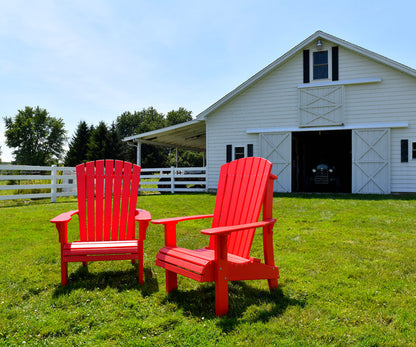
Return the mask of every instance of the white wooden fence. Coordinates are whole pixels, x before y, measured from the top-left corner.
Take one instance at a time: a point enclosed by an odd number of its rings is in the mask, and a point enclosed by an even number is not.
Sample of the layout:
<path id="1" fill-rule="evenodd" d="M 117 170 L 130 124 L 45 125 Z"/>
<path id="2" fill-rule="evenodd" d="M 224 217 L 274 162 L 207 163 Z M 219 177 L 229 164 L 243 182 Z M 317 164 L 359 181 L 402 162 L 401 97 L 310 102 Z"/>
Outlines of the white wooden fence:
<path id="1" fill-rule="evenodd" d="M 51 198 L 51 202 L 56 202 L 57 197 L 72 196 L 77 196 L 76 185 L 75 167 L 56 167 L 12 165 L 0 165 L 0 200 L 44 198 Z M 142 168 L 140 180 L 140 192 L 168 192 L 172 193 L 181 192 L 206 192 L 206 168 L 202 167 L 192 168 L 172 168 L 162 168 L 148 169 Z"/>

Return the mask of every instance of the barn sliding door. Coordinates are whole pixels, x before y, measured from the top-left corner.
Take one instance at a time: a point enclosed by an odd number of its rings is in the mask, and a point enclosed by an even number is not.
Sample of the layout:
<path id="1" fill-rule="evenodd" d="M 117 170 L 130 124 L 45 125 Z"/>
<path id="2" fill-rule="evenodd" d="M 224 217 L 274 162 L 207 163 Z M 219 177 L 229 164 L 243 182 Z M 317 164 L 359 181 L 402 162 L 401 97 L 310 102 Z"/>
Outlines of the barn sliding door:
<path id="1" fill-rule="evenodd" d="M 390 176 L 390 129 L 358 129 L 352 131 L 352 193 L 364 193 L 387 194 L 391 193 Z"/>
<path id="2" fill-rule="evenodd" d="M 280 133 L 260 133 L 260 156 L 268 160 L 273 163 L 272 173 L 278 176 L 277 180 L 274 187 L 274 191 L 281 192 L 291 192 L 291 158 L 292 138 L 290 132 L 282 132 Z"/>

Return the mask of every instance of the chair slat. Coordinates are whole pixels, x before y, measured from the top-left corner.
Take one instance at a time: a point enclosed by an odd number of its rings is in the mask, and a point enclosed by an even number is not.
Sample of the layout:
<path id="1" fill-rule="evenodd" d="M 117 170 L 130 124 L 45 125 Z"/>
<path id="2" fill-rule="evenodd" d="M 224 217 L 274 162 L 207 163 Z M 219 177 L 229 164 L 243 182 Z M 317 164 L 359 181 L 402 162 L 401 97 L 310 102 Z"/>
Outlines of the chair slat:
<path id="1" fill-rule="evenodd" d="M 122 182 L 122 193 L 121 191 L 122 197 L 120 215 L 119 233 L 118 240 L 125 240 L 127 236 L 126 231 L 128 213 L 129 201 L 130 194 L 132 167 L 132 163 L 124 163 Z"/>
<path id="2" fill-rule="evenodd" d="M 103 226 L 104 206 L 103 202 L 104 202 L 104 160 L 96 161 L 96 241 L 103 241 Z"/>
<path id="3" fill-rule="evenodd" d="M 87 236 L 86 213 L 86 186 L 85 165 L 81 164 L 76 167 L 77 184 L 78 202 L 78 206 L 79 214 L 78 212 L 80 231 L 80 241 L 87 241 Z"/>
<path id="4" fill-rule="evenodd" d="M 112 212 L 112 208 L 113 200 L 112 198 L 113 194 L 114 166 L 114 160 L 106 160 L 105 163 L 105 199 L 104 222 L 104 240 L 108 241 L 111 240 L 111 234 Z"/>
<path id="5" fill-rule="evenodd" d="M 118 238 L 119 229 L 120 203 L 122 183 L 123 167 L 123 161 L 115 161 L 114 180 L 113 190 L 114 189 L 113 195 L 112 226 L 111 236 L 111 240 L 117 240 Z"/>
<path id="6" fill-rule="evenodd" d="M 95 181 L 95 167 L 94 162 L 88 162 L 86 165 L 86 184 L 87 198 L 87 215 L 88 237 L 88 241 L 95 241 L 95 191 L 94 187 Z"/>
<path id="7" fill-rule="evenodd" d="M 141 167 L 134 165 L 133 167 L 131 185 L 131 192 L 129 205 L 127 231 L 127 239 L 135 239 L 135 221 L 134 219 L 137 206 L 137 199 L 139 187 L 139 180 L 141 171 Z"/>

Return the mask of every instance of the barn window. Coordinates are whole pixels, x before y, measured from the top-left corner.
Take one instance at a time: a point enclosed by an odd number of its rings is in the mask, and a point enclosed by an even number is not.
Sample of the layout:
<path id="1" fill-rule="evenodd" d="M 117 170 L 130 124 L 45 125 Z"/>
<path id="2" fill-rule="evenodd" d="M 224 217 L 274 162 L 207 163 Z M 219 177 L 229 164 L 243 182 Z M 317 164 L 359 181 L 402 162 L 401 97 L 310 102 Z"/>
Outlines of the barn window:
<path id="1" fill-rule="evenodd" d="M 412 145 L 412 159 L 416 159 L 416 142 L 413 142 Z"/>
<path id="2" fill-rule="evenodd" d="M 234 155 L 234 159 L 237 159 L 244 158 L 245 154 L 244 147 L 235 147 Z"/>
<path id="3" fill-rule="evenodd" d="M 230 145 L 226 145 L 226 162 L 230 162 L 230 161 L 246 157 L 252 157 L 253 155 L 254 150 L 253 148 L 253 144 L 247 144 L 247 150 L 245 147 L 241 146 L 235 146 L 233 149 L 233 145 L 229 144 Z"/>
<path id="4" fill-rule="evenodd" d="M 334 46 L 327 50 L 322 50 L 322 47 L 316 50 L 303 50 L 303 83 L 309 83 L 315 81 L 326 80 L 339 81 L 339 51 L 338 46 Z"/>
<path id="5" fill-rule="evenodd" d="M 316 51 L 318 52 L 313 52 L 313 78 L 314 80 L 321 79 L 327 79 L 329 78 L 328 69 L 328 51 Z"/>

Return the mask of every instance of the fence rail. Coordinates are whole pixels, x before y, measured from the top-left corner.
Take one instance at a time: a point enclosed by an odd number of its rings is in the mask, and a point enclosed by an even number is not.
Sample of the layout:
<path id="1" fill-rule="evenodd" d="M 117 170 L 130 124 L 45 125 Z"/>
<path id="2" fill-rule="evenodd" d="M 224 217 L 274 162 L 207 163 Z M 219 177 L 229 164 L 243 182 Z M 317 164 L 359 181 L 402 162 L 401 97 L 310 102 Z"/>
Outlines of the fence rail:
<path id="1" fill-rule="evenodd" d="M 57 197 L 72 196 L 77 196 L 75 167 L 71 167 L 7 165 L 0 165 L 0 200 L 50 198 L 52 202 L 56 202 Z M 206 192 L 206 167 L 182 168 L 142 168 L 140 182 L 139 192 L 168 192 L 172 193 L 181 192 Z"/>

